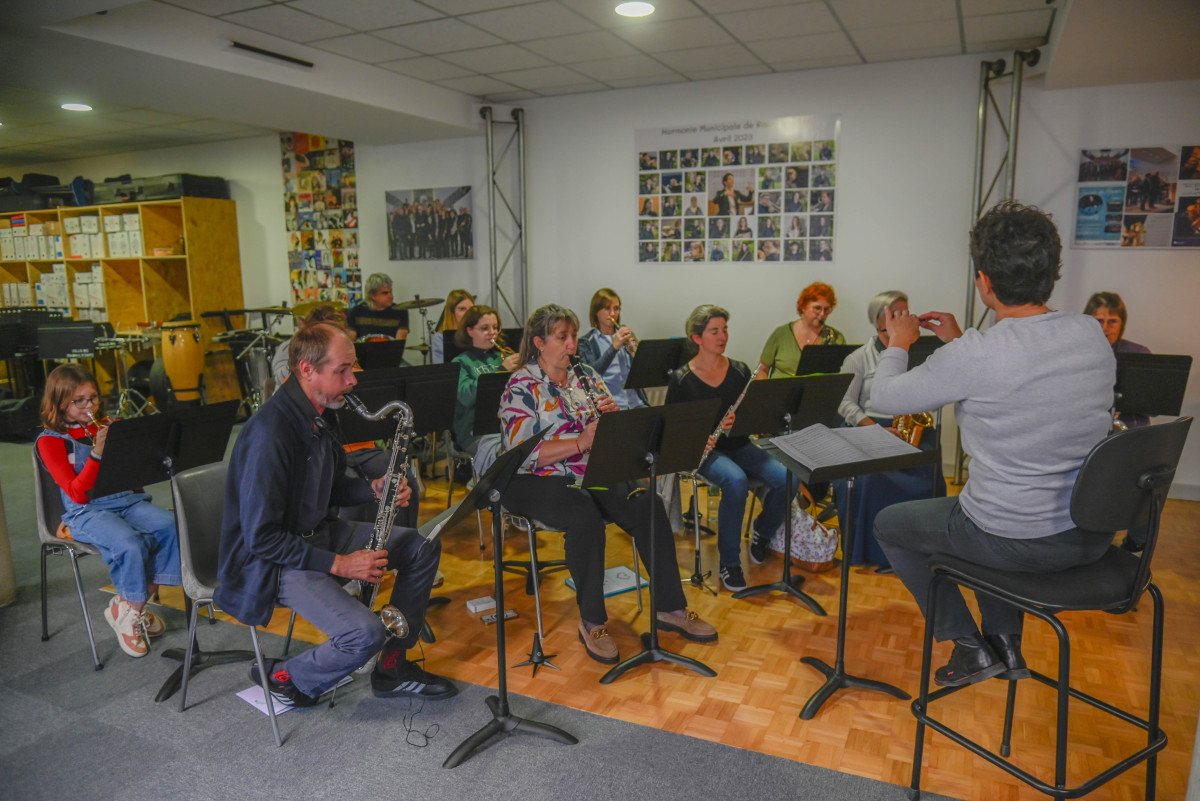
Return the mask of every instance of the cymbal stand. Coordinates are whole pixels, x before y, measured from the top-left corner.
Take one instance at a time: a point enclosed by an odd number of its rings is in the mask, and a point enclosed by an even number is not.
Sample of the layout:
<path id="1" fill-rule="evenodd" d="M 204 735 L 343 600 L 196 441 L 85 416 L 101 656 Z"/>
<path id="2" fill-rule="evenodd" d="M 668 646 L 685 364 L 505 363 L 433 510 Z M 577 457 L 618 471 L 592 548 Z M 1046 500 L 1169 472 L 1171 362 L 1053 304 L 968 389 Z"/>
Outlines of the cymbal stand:
<path id="1" fill-rule="evenodd" d="M 428 341 L 432 328 L 436 325 L 436 321 L 429 321 L 427 318 L 427 308 L 423 306 L 417 309 L 422 319 L 421 331 L 422 329 L 422 356 L 424 365 L 431 363 L 431 352 Z"/>
<path id="2" fill-rule="evenodd" d="M 119 392 L 116 407 L 116 416 L 124 418 L 139 417 L 146 414 L 156 414 L 158 410 L 151 401 L 136 390 L 126 385 L 127 379 L 127 369 L 121 351 L 128 352 L 131 357 L 134 355 L 129 342 L 123 338 L 121 350 L 114 352 L 115 376 Z"/>

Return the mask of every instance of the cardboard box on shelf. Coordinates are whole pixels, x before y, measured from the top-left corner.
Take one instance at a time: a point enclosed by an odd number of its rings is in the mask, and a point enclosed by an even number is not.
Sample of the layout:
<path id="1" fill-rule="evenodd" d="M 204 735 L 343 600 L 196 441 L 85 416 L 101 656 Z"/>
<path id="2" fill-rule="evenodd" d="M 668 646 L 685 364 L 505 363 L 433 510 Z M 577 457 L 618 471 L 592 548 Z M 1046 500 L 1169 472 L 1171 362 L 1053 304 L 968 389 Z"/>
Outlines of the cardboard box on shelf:
<path id="1" fill-rule="evenodd" d="M 122 214 L 123 228 L 126 231 L 140 230 L 140 215 L 136 212 Z"/>
<path id="2" fill-rule="evenodd" d="M 84 215 L 79 218 L 80 222 L 80 232 L 88 234 L 98 234 L 100 231 L 100 224 L 98 215 Z"/>
<path id="3" fill-rule="evenodd" d="M 127 232 L 129 236 L 129 244 L 130 256 L 135 257 L 139 257 L 143 255 L 143 249 L 141 233 L 139 229 L 134 229 Z"/>
<path id="4" fill-rule="evenodd" d="M 90 235 L 81 233 L 77 233 L 69 235 L 69 245 L 71 258 L 92 258 L 91 245 L 91 239 Z"/>
<path id="5" fill-rule="evenodd" d="M 121 215 L 106 215 L 103 219 L 103 226 L 106 233 L 121 231 L 123 219 Z"/>
<path id="6" fill-rule="evenodd" d="M 108 249 L 110 258 L 127 258 L 130 256 L 129 243 L 129 233 L 124 231 L 110 233 L 107 235 L 108 243 Z"/>
<path id="7" fill-rule="evenodd" d="M 94 282 L 87 285 L 90 298 L 90 304 L 93 309 L 105 308 L 105 300 L 104 287 L 103 283 Z"/>
<path id="8" fill-rule="evenodd" d="M 90 235 L 91 245 L 91 258 L 104 258 L 106 253 L 104 239 L 104 235 L 99 233 L 94 233 Z"/>
<path id="9" fill-rule="evenodd" d="M 81 229 L 80 218 L 76 216 L 71 216 L 69 217 L 65 217 L 62 221 L 64 234 L 77 234 L 81 233 Z"/>

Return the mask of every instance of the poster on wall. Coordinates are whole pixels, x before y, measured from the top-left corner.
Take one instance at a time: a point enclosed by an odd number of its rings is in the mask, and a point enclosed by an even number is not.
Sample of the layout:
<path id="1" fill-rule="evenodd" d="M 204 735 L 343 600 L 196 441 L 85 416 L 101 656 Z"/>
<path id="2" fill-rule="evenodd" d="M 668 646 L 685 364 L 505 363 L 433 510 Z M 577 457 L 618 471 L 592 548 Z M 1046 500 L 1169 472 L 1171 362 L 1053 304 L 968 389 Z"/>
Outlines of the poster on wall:
<path id="1" fill-rule="evenodd" d="M 386 191 L 385 198 L 387 210 L 389 257 L 391 261 L 474 259 L 473 223 L 470 186 L 444 187 Z"/>
<path id="2" fill-rule="evenodd" d="M 637 169 L 636 213 L 639 262 L 776 262 L 835 261 L 834 237 L 837 202 L 837 145 L 841 118 L 827 115 L 666 126 L 636 131 Z"/>
<path id="3" fill-rule="evenodd" d="M 293 304 L 314 301 L 339 302 L 351 307 L 362 300 L 362 284 L 358 256 L 358 214 L 356 197 L 354 142 L 298 132 L 282 132 L 281 142 L 288 263 Z"/>
<path id="4" fill-rule="evenodd" d="M 1135 247 L 1160 248 L 1200 247 L 1200 145 L 1093 149 L 1080 151 L 1076 200 L 1074 246 L 1083 248 L 1104 247 Z"/>

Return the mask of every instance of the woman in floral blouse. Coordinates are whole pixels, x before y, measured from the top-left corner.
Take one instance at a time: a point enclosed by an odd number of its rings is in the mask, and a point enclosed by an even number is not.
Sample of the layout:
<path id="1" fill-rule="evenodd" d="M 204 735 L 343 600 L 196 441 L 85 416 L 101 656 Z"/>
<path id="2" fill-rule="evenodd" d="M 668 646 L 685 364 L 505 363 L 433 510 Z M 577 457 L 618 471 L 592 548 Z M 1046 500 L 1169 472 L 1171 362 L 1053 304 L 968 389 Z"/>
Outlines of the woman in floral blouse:
<path id="1" fill-rule="evenodd" d="M 512 512 L 535 519 L 550 528 L 564 531 L 567 567 L 575 583 L 580 616 L 579 637 L 591 658 L 610 665 L 619 661 L 617 647 L 605 625 L 607 617 L 603 595 L 605 528 L 612 521 L 632 535 L 644 562 L 649 565 L 650 508 L 643 492 L 631 497 L 637 486 L 633 481 L 601 488 L 577 486 L 585 473 L 600 413 L 619 410 L 597 372 L 586 365 L 581 365 L 593 388 L 598 407 L 594 409 L 580 380 L 569 367 L 577 348 L 578 318 L 571 310 L 552 304 L 535 311 L 525 325 L 518 368 L 508 382 L 500 407 L 504 447 L 513 448 L 544 427 L 550 429 L 510 484 L 503 505 Z M 670 525 L 661 503 L 654 503 L 655 599 L 659 630 L 678 632 L 691 641 L 712 642 L 718 638 L 715 629 L 686 608 Z"/>

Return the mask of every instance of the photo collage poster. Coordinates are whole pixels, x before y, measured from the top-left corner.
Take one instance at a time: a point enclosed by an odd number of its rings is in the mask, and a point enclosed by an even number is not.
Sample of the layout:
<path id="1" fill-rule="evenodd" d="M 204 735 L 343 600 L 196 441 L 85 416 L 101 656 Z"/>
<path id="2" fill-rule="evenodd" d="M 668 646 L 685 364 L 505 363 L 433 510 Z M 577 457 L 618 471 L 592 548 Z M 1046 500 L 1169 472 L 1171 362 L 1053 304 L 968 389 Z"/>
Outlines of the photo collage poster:
<path id="1" fill-rule="evenodd" d="M 636 130 L 638 257 L 640 262 L 779 262 L 834 261 L 834 239 L 837 193 L 836 165 L 840 117 L 829 115 L 668 126 Z"/>
<path id="2" fill-rule="evenodd" d="M 1075 222 L 1074 245 L 1081 248 L 1118 247 L 1177 248 L 1200 247 L 1200 145 L 1089 149 L 1080 151 Z"/>
<path id="3" fill-rule="evenodd" d="M 388 227 L 389 261 L 465 259 L 474 259 L 473 222 L 470 185 L 406 190 L 390 190 L 385 192 L 385 198 Z"/>
<path id="4" fill-rule="evenodd" d="M 293 304 L 314 301 L 331 301 L 353 306 L 362 300 L 362 285 L 359 258 L 354 142 L 298 132 L 283 132 L 281 136 L 282 164 L 288 263 Z"/>

